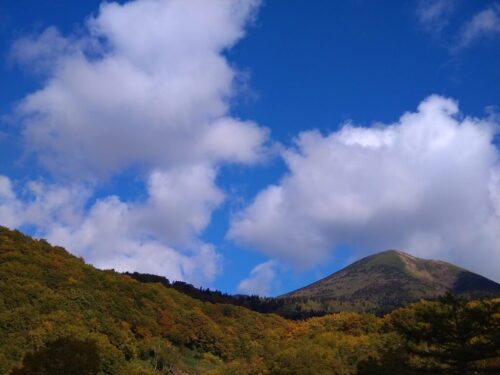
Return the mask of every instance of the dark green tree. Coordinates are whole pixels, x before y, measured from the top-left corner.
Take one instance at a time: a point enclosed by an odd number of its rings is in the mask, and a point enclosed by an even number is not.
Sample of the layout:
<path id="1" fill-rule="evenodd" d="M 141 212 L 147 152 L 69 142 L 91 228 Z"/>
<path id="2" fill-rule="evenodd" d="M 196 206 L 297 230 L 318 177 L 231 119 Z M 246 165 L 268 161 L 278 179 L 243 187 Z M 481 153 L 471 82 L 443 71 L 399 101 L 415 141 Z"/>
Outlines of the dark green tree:
<path id="1" fill-rule="evenodd" d="M 416 359 L 415 363 L 419 366 L 435 373 L 468 374 L 493 373 L 500 370 L 497 366 L 500 358 L 500 299 L 472 301 L 457 298 L 449 294 L 439 301 L 429 302 L 422 302 L 397 311 L 392 314 L 393 322 L 396 329 L 406 340 L 408 350 Z"/>
<path id="2" fill-rule="evenodd" d="M 80 340 L 72 338 L 61 338 L 47 344 L 46 346 L 35 352 L 26 354 L 21 367 L 12 371 L 10 375 L 96 375 L 100 370 L 100 359 L 97 346 L 95 342 L 91 340 Z"/>

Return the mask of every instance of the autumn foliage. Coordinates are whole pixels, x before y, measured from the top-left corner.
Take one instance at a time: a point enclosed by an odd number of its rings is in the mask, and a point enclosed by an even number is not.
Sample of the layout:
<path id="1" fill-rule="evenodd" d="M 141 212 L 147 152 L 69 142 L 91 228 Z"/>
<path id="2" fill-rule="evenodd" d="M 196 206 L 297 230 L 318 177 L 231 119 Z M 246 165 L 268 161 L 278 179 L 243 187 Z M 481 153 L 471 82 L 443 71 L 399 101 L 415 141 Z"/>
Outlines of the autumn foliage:
<path id="1" fill-rule="evenodd" d="M 110 271 L 100 271 L 59 247 L 50 246 L 46 241 L 32 239 L 19 232 L 0 227 L 0 373 L 16 375 L 33 374 L 67 374 L 165 374 L 181 371 L 190 374 L 377 374 L 448 373 L 465 374 L 498 373 L 500 361 L 500 299 L 467 301 L 448 297 L 438 301 L 423 301 L 392 312 L 384 317 L 348 312 L 337 313 L 294 322 L 274 314 L 264 314 L 230 304 L 203 302 L 159 283 L 142 283 L 129 276 Z"/>

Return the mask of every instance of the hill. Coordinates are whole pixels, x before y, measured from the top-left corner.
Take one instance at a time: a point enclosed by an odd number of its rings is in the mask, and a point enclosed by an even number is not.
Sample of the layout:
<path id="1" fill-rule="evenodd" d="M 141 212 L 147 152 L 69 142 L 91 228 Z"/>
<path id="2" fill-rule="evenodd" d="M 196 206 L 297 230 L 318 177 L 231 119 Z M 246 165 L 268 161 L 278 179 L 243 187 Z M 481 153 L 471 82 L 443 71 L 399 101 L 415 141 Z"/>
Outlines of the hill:
<path id="1" fill-rule="evenodd" d="M 307 286 L 282 296 L 288 298 L 298 298 L 321 301 L 321 306 L 330 311 L 347 310 L 381 312 L 389 311 L 393 309 L 421 299 L 433 299 L 449 292 L 458 296 L 471 297 L 478 297 L 492 295 L 500 295 L 500 284 L 452 264 L 442 261 L 421 259 L 398 250 L 388 250 L 364 258 L 352 264 L 333 274 Z"/>
<path id="2" fill-rule="evenodd" d="M 500 370 L 500 299 L 469 301 L 452 299 L 433 302 L 423 302 L 397 310 L 383 318 L 368 314 L 343 312 L 301 321 L 290 321 L 274 314 L 261 314 L 239 306 L 199 301 L 157 282 L 142 283 L 129 276 L 109 270 L 98 270 L 59 247 L 52 246 L 43 240 L 36 240 L 17 232 L 0 226 L 0 374 L 17 375 L 151 375 L 156 374 L 259 375 L 351 375 L 449 373 L 466 366 L 477 374 Z"/>
<path id="3" fill-rule="evenodd" d="M 52 246 L 43 240 L 35 240 L 18 232 L 0 226 L 0 374 L 9 374 L 9 370 L 18 365 L 26 353 L 35 352 L 54 340 L 68 337 L 94 341 L 101 358 L 102 373 L 117 374 L 146 374 L 159 373 L 158 354 L 191 373 L 200 373 L 247 354 L 251 350 L 257 354 L 263 350 L 263 334 L 280 336 L 287 330 L 290 323 L 277 315 L 259 314 L 245 308 L 222 304 L 203 303 L 172 289 L 168 289 L 159 284 L 144 284 L 118 272 L 98 270 L 59 247 Z"/>

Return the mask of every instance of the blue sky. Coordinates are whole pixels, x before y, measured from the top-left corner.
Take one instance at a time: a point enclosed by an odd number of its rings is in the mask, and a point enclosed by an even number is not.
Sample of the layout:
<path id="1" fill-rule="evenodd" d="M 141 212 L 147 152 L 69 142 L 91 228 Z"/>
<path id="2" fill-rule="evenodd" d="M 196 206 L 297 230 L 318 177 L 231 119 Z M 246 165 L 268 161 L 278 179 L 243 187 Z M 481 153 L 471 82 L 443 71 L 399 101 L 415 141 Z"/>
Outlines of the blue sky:
<path id="1" fill-rule="evenodd" d="M 214 1 L 138 0 L 100 5 L 100 1 L 6 0 L 0 4 L 0 116 L 0 224 L 18 228 L 61 245 L 99 267 L 157 273 L 225 291 L 275 295 L 294 289 L 335 271 L 353 259 L 387 248 L 401 248 L 418 256 L 448 260 L 498 280 L 500 265 L 500 178 L 498 140 L 500 93 L 500 3 L 493 1 L 437 0 L 387 1 L 382 5 L 363 0 L 338 2 L 226 0 Z"/>

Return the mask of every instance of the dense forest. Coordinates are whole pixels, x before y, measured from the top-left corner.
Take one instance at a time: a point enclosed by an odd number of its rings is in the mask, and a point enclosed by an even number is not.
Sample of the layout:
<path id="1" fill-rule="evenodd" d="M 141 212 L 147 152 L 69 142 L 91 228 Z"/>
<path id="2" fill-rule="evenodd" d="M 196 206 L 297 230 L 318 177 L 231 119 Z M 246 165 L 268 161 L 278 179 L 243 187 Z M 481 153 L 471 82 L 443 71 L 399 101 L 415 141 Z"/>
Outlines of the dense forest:
<path id="1" fill-rule="evenodd" d="M 466 300 L 449 295 L 435 301 L 422 301 L 393 311 L 381 317 L 366 313 L 342 312 L 301 320 L 289 320 L 275 314 L 262 314 L 241 306 L 214 301 L 204 302 L 158 282 L 140 282 L 133 277 L 115 272 L 98 270 L 59 247 L 54 247 L 43 240 L 35 240 L 18 232 L 0 226 L 0 373 L 16 375 L 37 374 L 264 374 L 441 374 L 475 374 L 500 373 L 500 298 Z"/>
<path id="2" fill-rule="evenodd" d="M 301 320 L 317 316 L 323 316 L 329 313 L 327 304 L 320 300 L 303 297 L 277 298 L 265 297 L 261 297 L 257 295 L 233 295 L 214 290 L 207 288 L 198 288 L 188 283 L 181 281 L 175 281 L 171 282 L 166 278 L 161 276 L 134 272 L 125 274 L 143 283 L 159 283 L 168 288 L 172 288 L 195 299 L 205 302 L 216 303 L 229 304 L 237 306 L 241 306 L 260 313 L 273 313 L 281 316 L 287 319 L 297 320 Z"/>

